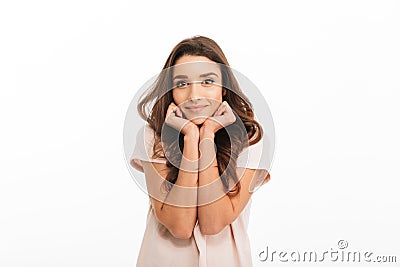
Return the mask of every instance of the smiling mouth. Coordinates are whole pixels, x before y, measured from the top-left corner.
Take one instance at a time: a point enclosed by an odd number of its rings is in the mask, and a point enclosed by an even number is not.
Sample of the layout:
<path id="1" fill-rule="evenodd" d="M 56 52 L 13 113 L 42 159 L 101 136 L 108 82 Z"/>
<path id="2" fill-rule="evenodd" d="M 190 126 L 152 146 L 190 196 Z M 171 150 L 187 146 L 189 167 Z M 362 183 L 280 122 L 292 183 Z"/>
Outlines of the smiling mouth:
<path id="1" fill-rule="evenodd" d="M 198 112 L 202 110 L 209 105 L 202 105 L 204 106 L 191 107 L 187 107 L 185 108 L 193 112 Z"/>

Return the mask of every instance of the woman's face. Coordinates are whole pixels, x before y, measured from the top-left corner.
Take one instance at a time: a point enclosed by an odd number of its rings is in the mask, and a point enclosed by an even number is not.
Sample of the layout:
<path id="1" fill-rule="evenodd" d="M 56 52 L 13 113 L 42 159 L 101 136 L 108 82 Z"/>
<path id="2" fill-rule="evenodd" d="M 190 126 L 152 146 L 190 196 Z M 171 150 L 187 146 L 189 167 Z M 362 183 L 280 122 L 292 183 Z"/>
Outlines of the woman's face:
<path id="1" fill-rule="evenodd" d="M 200 56 L 194 56 L 184 55 L 176 61 L 176 63 L 173 68 L 173 85 L 172 94 L 174 102 L 181 109 L 184 116 L 187 119 L 198 125 L 202 124 L 207 118 L 213 115 L 221 103 L 223 94 L 221 71 L 219 65 L 206 57 Z"/>

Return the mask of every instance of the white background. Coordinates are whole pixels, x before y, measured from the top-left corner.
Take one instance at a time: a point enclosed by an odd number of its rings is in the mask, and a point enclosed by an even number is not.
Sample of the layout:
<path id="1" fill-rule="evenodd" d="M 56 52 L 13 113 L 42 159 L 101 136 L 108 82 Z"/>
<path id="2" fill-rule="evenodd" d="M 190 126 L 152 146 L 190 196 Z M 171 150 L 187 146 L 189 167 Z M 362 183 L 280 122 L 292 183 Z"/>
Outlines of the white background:
<path id="1" fill-rule="evenodd" d="M 193 3 L 172 1 L 3 1 L 0 5 L 0 101 L 1 126 L 0 151 L 0 266 L 135 266 L 144 230 L 148 199 L 131 178 L 124 159 L 122 139 L 124 119 L 129 104 L 138 88 L 161 69 L 173 46 L 184 38 L 200 34 L 214 39 L 223 48 L 231 66 L 249 77 L 262 91 L 270 107 L 276 127 L 276 153 L 271 172 L 272 180 L 254 194 L 249 227 L 254 266 L 276 266 L 275 262 L 259 262 L 258 255 L 266 246 L 276 251 L 334 251 L 340 238 L 348 241 L 350 251 L 370 251 L 377 255 L 395 255 L 400 262 L 399 172 L 400 56 L 400 1 L 197 1 Z M 293 264 L 282 263 L 278 266 L 288 266 Z M 327 261 L 318 266 L 331 264 Z"/>

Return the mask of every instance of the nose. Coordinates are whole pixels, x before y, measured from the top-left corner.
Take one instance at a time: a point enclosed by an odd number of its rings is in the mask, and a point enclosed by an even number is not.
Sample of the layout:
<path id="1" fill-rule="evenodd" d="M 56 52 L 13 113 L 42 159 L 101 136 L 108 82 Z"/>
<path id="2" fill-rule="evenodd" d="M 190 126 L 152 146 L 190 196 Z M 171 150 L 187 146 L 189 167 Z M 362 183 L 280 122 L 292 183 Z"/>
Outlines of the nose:
<path id="1" fill-rule="evenodd" d="M 189 100 L 195 100 L 200 99 L 202 90 L 201 86 L 202 87 L 200 83 L 191 83 L 189 87 Z"/>

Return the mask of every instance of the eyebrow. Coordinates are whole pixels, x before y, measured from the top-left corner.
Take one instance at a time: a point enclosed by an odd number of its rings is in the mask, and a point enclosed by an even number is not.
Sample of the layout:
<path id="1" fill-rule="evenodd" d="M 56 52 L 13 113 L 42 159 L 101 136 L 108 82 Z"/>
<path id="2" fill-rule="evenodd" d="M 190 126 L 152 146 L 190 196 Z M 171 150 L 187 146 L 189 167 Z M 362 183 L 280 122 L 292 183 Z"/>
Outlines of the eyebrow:
<path id="1" fill-rule="evenodd" d="M 214 75 L 214 76 L 218 77 L 219 76 L 215 73 L 213 72 L 210 72 L 202 74 L 198 77 L 205 77 Z M 173 80 L 178 79 L 188 78 L 188 76 L 184 75 L 178 75 L 174 77 Z"/>

